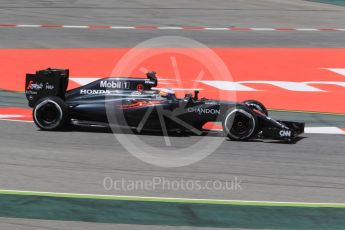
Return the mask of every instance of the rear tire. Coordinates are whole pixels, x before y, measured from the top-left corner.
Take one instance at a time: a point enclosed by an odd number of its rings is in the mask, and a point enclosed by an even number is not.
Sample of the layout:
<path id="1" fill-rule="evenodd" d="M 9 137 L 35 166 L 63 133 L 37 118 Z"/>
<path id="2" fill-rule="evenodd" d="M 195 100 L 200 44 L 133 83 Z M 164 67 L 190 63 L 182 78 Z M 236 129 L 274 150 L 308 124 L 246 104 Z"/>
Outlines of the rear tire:
<path id="1" fill-rule="evenodd" d="M 52 97 L 46 97 L 39 100 L 34 107 L 33 112 L 33 119 L 35 123 L 41 130 L 50 131 L 60 130 L 66 125 L 68 118 L 68 107 L 64 101 L 60 98 L 51 96 Z"/>
<path id="2" fill-rule="evenodd" d="M 237 106 L 228 110 L 224 118 L 222 123 L 223 131 L 226 136 L 232 140 L 240 141 L 244 141 L 248 140 L 252 138 L 257 134 L 258 126 L 258 121 L 256 116 L 253 111 L 245 106 Z"/>
<path id="3" fill-rule="evenodd" d="M 261 112 L 267 116 L 268 116 L 268 111 L 266 107 L 260 102 L 256 100 L 248 100 L 241 102 L 245 104 L 249 107 L 253 109 L 257 110 Z"/>

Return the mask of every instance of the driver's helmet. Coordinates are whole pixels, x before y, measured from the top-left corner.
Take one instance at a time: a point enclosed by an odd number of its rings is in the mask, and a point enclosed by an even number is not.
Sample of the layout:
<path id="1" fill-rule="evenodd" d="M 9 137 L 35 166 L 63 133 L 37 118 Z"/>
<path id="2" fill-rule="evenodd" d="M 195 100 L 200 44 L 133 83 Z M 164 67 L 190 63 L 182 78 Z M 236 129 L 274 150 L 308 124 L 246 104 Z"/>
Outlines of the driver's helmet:
<path id="1" fill-rule="evenodd" d="M 163 97 L 168 97 L 175 96 L 175 91 L 170 88 L 164 88 L 160 90 L 159 91 L 159 95 Z"/>

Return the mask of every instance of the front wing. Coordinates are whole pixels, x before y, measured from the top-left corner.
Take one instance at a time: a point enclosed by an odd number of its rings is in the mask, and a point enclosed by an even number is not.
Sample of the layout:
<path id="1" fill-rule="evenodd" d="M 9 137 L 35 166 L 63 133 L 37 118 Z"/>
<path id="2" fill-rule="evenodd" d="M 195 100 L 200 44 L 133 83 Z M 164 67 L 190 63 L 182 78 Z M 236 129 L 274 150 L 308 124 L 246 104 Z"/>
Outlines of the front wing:
<path id="1" fill-rule="evenodd" d="M 270 139 L 283 140 L 289 142 L 294 141 L 300 134 L 304 133 L 304 130 L 305 124 L 300 122 L 284 121 L 279 121 L 271 120 L 268 124 L 264 125 L 261 132 L 259 134 L 262 138 L 266 139 Z"/>

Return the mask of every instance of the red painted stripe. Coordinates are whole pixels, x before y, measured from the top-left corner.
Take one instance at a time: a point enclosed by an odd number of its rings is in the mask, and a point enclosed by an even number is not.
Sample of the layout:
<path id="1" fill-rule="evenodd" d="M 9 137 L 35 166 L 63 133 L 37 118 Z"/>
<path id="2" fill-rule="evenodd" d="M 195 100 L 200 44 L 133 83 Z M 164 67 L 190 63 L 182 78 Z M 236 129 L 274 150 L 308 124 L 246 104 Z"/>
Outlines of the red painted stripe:
<path id="1" fill-rule="evenodd" d="M 253 29 L 250 28 L 246 28 L 234 27 L 230 27 L 229 30 L 238 31 L 249 31 Z"/>
<path id="2" fill-rule="evenodd" d="M 275 30 L 280 31 L 294 31 L 297 29 L 293 28 L 275 28 Z"/>
<path id="3" fill-rule="evenodd" d="M 205 27 L 193 26 L 182 26 L 182 29 L 185 30 L 201 30 L 205 29 Z"/>
<path id="4" fill-rule="evenodd" d="M 46 28 L 62 28 L 63 26 L 64 25 L 50 24 L 44 24 L 39 27 Z"/>
<path id="5" fill-rule="evenodd" d="M 317 30 L 321 31 L 337 31 L 337 29 L 335 28 L 321 28 Z"/>
<path id="6" fill-rule="evenodd" d="M 107 29 L 111 28 L 111 26 L 105 25 L 89 25 L 88 28 L 95 29 Z"/>
<path id="7" fill-rule="evenodd" d="M 219 130 L 223 129 L 222 126 L 222 125 L 214 123 L 215 122 L 209 122 L 205 124 L 202 128 L 208 130 Z"/>
<path id="8" fill-rule="evenodd" d="M 32 121 L 32 110 L 27 108 L 0 108 L 0 114 L 3 115 L 21 115 L 22 117 L 4 118 L 2 119 L 5 120 L 13 120 L 28 121 Z"/>
<path id="9" fill-rule="evenodd" d="M 30 115 L 31 117 L 31 111 L 33 110 L 26 108 L 21 108 L 9 107 L 7 108 L 0 108 L 0 114 L 11 114 L 26 115 Z"/>
<path id="10" fill-rule="evenodd" d="M 15 27 L 18 25 L 14 24 L 0 24 L 0 27 Z"/>
<path id="11" fill-rule="evenodd" d="M 139 25 L 134 27 L 136 28 L 134 29 L 149 30 L 154 30 L 158 29 L 158 26 L 144 25 Z"/>

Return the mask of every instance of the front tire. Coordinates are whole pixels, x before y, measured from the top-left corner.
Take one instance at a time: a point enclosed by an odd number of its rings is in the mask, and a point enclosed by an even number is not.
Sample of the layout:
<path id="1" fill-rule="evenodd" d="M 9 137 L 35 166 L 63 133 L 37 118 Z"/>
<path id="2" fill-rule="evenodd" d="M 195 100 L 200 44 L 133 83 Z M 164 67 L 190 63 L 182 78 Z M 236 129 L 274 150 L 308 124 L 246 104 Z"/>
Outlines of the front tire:
<path id="1" fill-rule="evenodd" d="M 259 111 L 267 116 L 268 116 L 268 111 L 266 107 L 260 102 L 256 100 L 248 100 L 241 102 L 251 108 Z"/>
<path id="2" fill-rule="evenodd" d="M 68 119 L 68 107 L 65 102 L 61 99 L 57 97 L 46 97 L 39 100 L 34 107 L 33 112 L 33 119 L 35 123 L 41 130 L 50 131 L 61 130 L 65 125 Z"/>
<path id="3" fill-rule="evenodd" d="M 223 131 L 226 136 L 232 140 L 240 141 L 244 141 L 248 140 L 252 138 L 257 134 L 258 126 L 258 121 L 256 116 L 253 111 L 245 106 L 237 106 L 228 110 L 224 118 L 222 123 Z"/>

